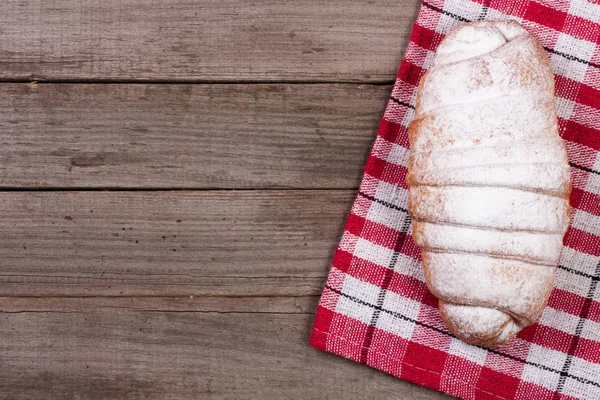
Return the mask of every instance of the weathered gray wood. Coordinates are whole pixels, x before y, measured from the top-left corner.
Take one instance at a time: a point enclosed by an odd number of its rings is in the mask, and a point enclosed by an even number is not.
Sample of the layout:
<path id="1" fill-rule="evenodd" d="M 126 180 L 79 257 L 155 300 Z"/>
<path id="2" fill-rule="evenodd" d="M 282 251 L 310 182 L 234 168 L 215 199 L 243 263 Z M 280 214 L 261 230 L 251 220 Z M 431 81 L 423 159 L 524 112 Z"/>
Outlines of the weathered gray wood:
<path id="1" fill-rule="evenodd" d="M 210 85 L 0 84 L 0 187 L 22 188 L 55 187 L 186 188 L 350 188 L 358 186 L 363 166 L 389 95 L 390 86 L 362 85 L 287 85 L 283 84 L 229 85 Z"/>
<path id="2" fill-rule="evenodd" d="M 17 80 L 214 82 L 208 85 L 0 84 L 0 188 L 257 189 L 305 188 L 346 190 L 282 191 L 0 192 L 0 398 L 9 400 L 34 399 L 364 399 L 442 399 L 447 397 L 309 347 L 307 342 L 317 301 L 354 194 L 364 162 L 389 93 L 390 86 L 327 84 L 215 84 L 219 82 L 279 81 L 290 82 L 389 82 L 394 79 L 420 0 L 365 2 L 358 1 L 122 0 L 36 0 L 30 1 L 6 0 L 0 6 L 0 80 Z"/>
<path id="3" fill-rule="evenodd" d="M 315 295 L 320 292 L 354 195 L 354 191 L 242 191 L 196 192 L 177 191 L 169 192 L 0 192 L 0 261 L 0 296 L 294 296 Z"/>
<path id="4" fill-rule="evenodd" d="M 92 312 L 104 308 L 143 311 L 190 312 L 245 313 L 315 314 L 316 308 L 319 296 L 278 296 L 262 297 L 242 295 L 238 297 L 224 296 L 182 296 L 164 297 L 152 296 L 128 297 L 124 296 L 114 297 L 71 297 L 67 296 L 51 297 L 0 297 L 0 313 L 41 312 Z"/>
<path id="5" fill-rule="evenodd" d="M 0 314 L 0 398 L 9 400 L 137 399 L 261 399 L 377 399 L 422 400 L 445 399 L 444 395 L 415 386 L 375 370 L 310 348 L 307 342 L 313 318 L 311 314 L 264 309 L 256 304 L 255 313 L 221 312 L 191 312 L 130 309 L 122 304 L 111 308 L 105 307 L 73 307 L 51 311 L 39 309 Z M 296 301 L 302 310 L 314 307 L 314 298 L 301 298 Z M 232 300 L 224 298 L 220 307 L 224 311 Z M 1 306 L 7 299 L 0 299 Z"/>
<path id="6" fill-rule="evenodd" d="M 419 0 L 392 1 L 326 0 L 311 1 L 257 0 L 158 0 L 149 1 L 129 0 L 4 0 L 0 6 L 0 79 L 25 79 L 143 79 L 212 80 L 327 80 L 376 81 L 393 80 L 417 12 Z"/>

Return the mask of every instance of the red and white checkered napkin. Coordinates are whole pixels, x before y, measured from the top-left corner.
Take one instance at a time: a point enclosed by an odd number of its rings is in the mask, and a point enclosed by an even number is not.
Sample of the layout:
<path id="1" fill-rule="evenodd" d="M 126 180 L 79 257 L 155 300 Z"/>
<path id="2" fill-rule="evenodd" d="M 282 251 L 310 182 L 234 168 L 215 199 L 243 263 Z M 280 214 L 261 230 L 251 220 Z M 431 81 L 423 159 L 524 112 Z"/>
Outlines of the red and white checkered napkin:
<path id="1" fill-rule="evenodd" d="M 319 305 L 311 340 L 313 346 L 376 368 L 412 382 L 466 399 L 600 399 L 600 290 L 598 286 L 600 271 L 600 5 L 583 0 L 481 0 L 424 0 L 372 151 L 369 158 L 360 190 L 350 214 Z M 498 350 L 490 350 L 465 344 L 453 337 L 440 319 L 436 300 L 426 289 L 418 249 L 410 235 L 411 220 L 407 215 L 407 188 L 405 180 L 408 152 L 407 128 L 413 116 L 416 87 L 421 76 L 431 65 L 436 48 L 446 33 L 460 23 L 478 19 L 514 19 L 521 23 L 540 40 L 547 51 L 555 74 L 560 133 L 566 139 L 574 186 L 570 202 L 574 209 L 571 227 L 566 235 L 563 255 L 549 303 L 538 324 L 525 329 L 506 346 Z"/>

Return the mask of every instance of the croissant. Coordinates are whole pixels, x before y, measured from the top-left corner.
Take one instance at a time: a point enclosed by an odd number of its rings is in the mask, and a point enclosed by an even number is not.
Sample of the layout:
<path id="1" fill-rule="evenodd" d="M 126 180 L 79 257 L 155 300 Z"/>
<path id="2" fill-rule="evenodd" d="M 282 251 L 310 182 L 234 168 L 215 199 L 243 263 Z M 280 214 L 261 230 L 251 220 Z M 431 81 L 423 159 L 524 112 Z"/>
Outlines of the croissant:
<path id="1" fill-rule="evenodd" d="M 416 100 L 415 116 L 409 128 L 410 154 L 407 178 L 409 188 L 408 209 L 413 221 L 412 236 L 420 248 L 427 286 L 438 299 L 441 317 L 455 336 L 468 343 L 492 348 L 502 346 L 522 329 L 538 320 L 547 303 L 562 250 L 562 239 L 569 225 L 571 181 L 564 141 L 559 137 L 554 95 L 554 80 L 548 59 L 540 43 L 515 21 L 479 21 L 463 25 L 451 32 L 439 45 L 432 67 L 421 79 Z"/>

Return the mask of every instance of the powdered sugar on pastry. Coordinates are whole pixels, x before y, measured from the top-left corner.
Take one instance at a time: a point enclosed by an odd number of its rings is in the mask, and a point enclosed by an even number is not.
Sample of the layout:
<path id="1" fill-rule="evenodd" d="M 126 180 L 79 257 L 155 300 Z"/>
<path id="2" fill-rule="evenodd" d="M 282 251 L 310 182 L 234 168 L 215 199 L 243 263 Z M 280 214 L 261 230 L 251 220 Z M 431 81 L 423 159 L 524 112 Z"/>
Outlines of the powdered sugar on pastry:
<path id="1" fill-rule="evenodd" d="M 546 297 L 549 295 L 556 267 L 545 267 L 517 260 L 502 259 L 470 254 L 437 253 L 423 252 L 423 258 L 426 262 L 425 273 L 431 292 L 448 303 L 487 307 L 500 310 L 512 317 L 521 325 L 530 325 L 538 318 L 546 302 L 538 302 L 538 296 Z"/>
<path id="2" fill-rule="evenodd" d="M 502 345 L 524 327 L 535 322 L 544 308 L 551 290 L 555 267 L 560 257 L 563 236 L 568 226 L 570 211 L 568 200 L 571 188 L 569 169 L 564 143 L 559 136 L 554 97 L 554 80 L 545 52 L 536 39 L 515 21 L 479 21 L 463 25 L 450 33 L 439 46 L 433 66 L 420 82 L 414 120 L 409 129 L 411 152 L 407 181 L 410 186 L 408 209 L 414 221 L 413 236 L 422 250 L 426 280 L 431 292 L 439 298 L 441 315 L 453 333 L 467 342 L 493 347 Z"/>
<path id="3" fill-rule="evenodd" d="M 416 152 L 457 148 L 462 148 L 472 146 L 490 146 L 506 144 L 518 140 L 531 140 L 555 137 L 552 132 L 556 132 L 557 124 L 553 98 L 549 95 L 544 96 L 537 93 L 529 94 L 521 93 L 514 96 L 499 97 L 491 99 L 469 103 L 449 105 L 415 117 L 413 123 L 415 128 L 410 138 L 411 144 Z M 429 73 L 426 77 L 435 76 L 435 71 Z M 443 130 L 443 135 L 439 134 Z"/>
<path id="4" fill-rule="evenodd" d="M 477 186 L 470 187 L 456 186 L 435 187 L 418 185 L 410 188 L 408 196 L 408 203 L 411 215 L 415 220 L 467 226 L 517 231 L 528 231 L 565 234 L 569 220 L 569 204 L 564 198 L 514 189 Z"/>
<path id="5" fill-rule="evenodd" d="M 561 256 L 562 238 L 562 233 L 545 233 L 522 231 L 504 231 L 492 229 L 485 229 L 425 222 L 413 221 L 412 231 L 416 242 L 422 250 L 435 252 L 466 253 L 485 255 L 492 257 L 522 260 L 530 263 L 551 266 L 557 265 Z"/>

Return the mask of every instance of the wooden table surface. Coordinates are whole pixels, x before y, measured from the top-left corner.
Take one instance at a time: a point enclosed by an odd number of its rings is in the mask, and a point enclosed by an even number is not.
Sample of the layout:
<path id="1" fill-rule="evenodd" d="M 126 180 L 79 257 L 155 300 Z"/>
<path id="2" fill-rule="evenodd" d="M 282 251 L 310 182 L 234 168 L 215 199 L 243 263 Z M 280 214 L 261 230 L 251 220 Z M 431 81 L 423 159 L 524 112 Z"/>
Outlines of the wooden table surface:
<path id="1" fill-rule="evenodd" d="M 316 305 L 382 114 L 418 8 L 418 0 L 252 0 L 4 0 L 0 6 L 0 261 L 0 400 L 15 399 L 440 399 L 448 397 L 312 348 L 307 344 Z"/>

